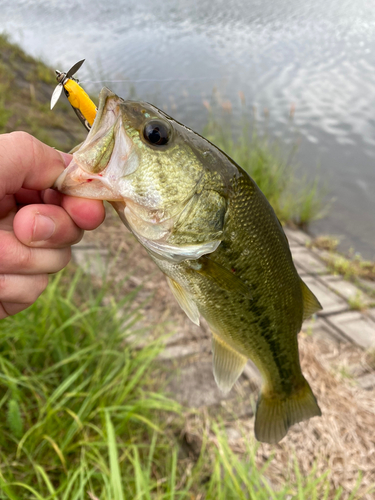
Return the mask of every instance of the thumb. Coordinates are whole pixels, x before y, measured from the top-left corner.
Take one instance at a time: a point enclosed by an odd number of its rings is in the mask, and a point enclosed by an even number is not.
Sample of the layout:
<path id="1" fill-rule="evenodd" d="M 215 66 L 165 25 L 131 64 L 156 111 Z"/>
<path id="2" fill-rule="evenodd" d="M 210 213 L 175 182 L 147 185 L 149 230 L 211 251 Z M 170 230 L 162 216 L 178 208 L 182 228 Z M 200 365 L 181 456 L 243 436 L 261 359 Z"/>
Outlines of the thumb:
<path id="1" fill-rule="evenodd" d="M 14 194 L 22 187 L 27 189 L 42 190 L 52 186 L 57 178 L 70 161 L 71 155 L 60 152 L 44 144 L 32 136 L 24 132 L 15 132 L 8 134 L 0 135 L 0 200 L 7 194 Z"/>

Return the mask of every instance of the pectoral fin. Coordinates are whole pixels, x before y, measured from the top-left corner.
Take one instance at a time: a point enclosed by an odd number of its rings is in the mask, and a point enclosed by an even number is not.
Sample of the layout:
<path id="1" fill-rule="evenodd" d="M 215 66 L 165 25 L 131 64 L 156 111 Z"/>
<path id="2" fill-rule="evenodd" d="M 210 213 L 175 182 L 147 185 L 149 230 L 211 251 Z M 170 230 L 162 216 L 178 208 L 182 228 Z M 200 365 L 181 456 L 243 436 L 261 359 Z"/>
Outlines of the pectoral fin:
<path id="1" fill-rule="evenodd" d="M 185 245 L 179 245 L 169 244 L 161 238 L 160 240 L 154 240 L 146 238 L 138 231 L 136 226 L 131 218 L 126 216 L 126 208 L 125 211 L 125 216 L 127 225 L 141 244 L 152 254 L 159 258 L 161 258 L 173 263 L 179 263 L 186 260 L 198 260 L 202 255 L 213 252 L 217 249 L 221 242 L 220 240 L 215 240 L 197 244 Z M 157 225 L 154 231 L 158 230 Z M 162 233 L 158 236 L 163 237 Z"/>
<path id="2" fill-rule="evenodd" d="M 200 259 L 198 263 L 192 263 L 191 268 L 195 270 L 199 274 L 215 282 L 221 288 L 228 291 L 241 293 L 244 296 L 252 298 L 250 286 L 243 281 L 235 274 L 206 256 L 205 256 Z"/>
<path id="3" fill-rule="evenodd" d="M 303 321 L 307 319 L 316 312 L 323 309 L 317 298 L 315 296 L 303 281 L 301 279 L 301 286 L 303 298 Z"/>
<path id="4" fill-rule="evenodd" d="M 221 242 L 220 240 L 212 241 L 195 245 L 187 245 L 183 246 L 170 244 L 162 242 L 147 240 L 141 237 L 133 231 L 138 240 L 153 254 L 160 258 L 161 257 L 173 263 L 179 263 L 185 260 L 194 260 L 198 259 L 203 255 L 215 251 Z"/>
<path id="5" fill-rule="evenodd" d="M 180 306 L 192 322 L 199 326 L 200 323 L 199 320 L 200 315 L 197 306 L 193 300 L 189 296 L 185 290 L 176 282 L 167 276 L 167 281 L 173 294 L 177 301 Z"/>
<path id="6" fill-rule="evenodd" d="M 247 358 L 236 351 L 223 340 L 215 334 L 213 334 L 212 344 L 213 356 L 213 369 L 215 380 L 219 388 L 224 392 L 228 392 L 240 376 L 247 361 Z"/>

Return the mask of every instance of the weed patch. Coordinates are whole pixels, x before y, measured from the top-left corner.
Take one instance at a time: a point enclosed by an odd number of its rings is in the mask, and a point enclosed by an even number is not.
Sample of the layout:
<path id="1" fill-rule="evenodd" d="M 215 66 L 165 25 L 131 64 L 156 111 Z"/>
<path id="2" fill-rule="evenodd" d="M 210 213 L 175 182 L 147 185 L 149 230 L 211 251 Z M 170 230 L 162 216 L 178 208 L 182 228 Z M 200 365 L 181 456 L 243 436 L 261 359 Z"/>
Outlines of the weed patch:
<path id="1" fill-rule="evenodd" d="M 272 141 L 267 134 L 260 134 L 255 119 L 251 121 L 244 112 L 243 125 L 235 139 L 233 136 L 229 109 L 226 120 L 217 117 L 219 113 L 212 110 L 211 106 L 207 104 L 210 113 L 208 122 L 203 132 L 204 136 L 228 155 L 253 178 L 268 200 L 282 223 L 292 222 L 300 227 L 305 227 L 311 221 L 321 218 L 326 214 L 328 206 L 324 204 L 323 199 L 326 193 L 320 184 L 317 177 L 309 181 L 306 176 L 301 176 L 294 161 L 297 146 L 290 147 L 290 151 L 285 151 L 276 141 Z"/>

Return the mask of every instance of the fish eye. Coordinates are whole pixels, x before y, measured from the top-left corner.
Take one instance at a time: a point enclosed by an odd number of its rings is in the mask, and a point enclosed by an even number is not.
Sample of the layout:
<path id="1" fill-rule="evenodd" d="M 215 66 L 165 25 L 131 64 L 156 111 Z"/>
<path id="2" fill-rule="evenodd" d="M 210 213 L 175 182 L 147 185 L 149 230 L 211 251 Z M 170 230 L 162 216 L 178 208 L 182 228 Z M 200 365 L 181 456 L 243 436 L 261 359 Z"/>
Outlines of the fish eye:
<path id="1" fill-rule="evenodd" d="M 155 146 L 159 146 L 167 144 L 171 136 L 171 128 L 168 122 L 163 121 L 159 120 L 150 120 L 145 126 L 143 131 L 143 135 L 146 141 Z"/>

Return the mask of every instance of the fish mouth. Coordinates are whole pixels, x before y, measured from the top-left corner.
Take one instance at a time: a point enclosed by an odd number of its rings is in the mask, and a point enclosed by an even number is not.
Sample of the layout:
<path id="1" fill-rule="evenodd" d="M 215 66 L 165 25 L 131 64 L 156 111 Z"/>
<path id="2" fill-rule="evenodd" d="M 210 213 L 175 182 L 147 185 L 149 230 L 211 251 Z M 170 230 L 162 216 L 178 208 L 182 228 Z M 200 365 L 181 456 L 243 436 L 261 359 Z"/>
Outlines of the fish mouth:
<path id="1" fill-rule="evenodd" d="M 78 150 L 74 152 L 72 161 L 56 181 L 53 187 L 64 194 L 80 197 L 111 201 L 124 200 L 119 191 L 118 180 L 135 170 L 137 162 L 132 161 L 127 165 L 129 157 L 133 149 L 132 142 L 125 132 L 122 122 L 121 104 L 125 101 L 106 88 L 100 91 L 98 110 L 94 123 L 86 139 L 81 145 Z"/>

